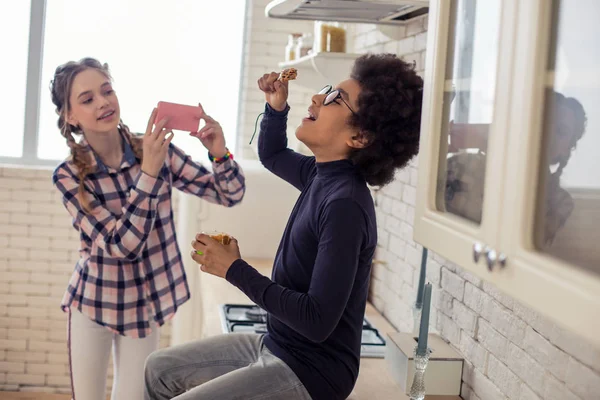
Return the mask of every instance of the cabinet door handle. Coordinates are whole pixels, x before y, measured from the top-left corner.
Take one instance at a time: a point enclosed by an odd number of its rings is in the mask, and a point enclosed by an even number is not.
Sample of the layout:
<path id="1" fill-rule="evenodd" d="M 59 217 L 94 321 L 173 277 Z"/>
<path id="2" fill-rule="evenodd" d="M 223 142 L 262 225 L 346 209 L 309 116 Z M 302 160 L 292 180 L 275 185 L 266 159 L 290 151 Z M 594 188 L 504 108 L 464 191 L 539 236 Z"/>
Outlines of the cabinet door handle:
<path id="1" fill-rule="evenodd" d="M 500 266 L 500 267 L 504 268 L 506 265 L 507 258 L 505 254 L 504 253 L 500 253 L 498 256 L 498 263 Z"/>
<path id="2" fill-rule="evenodd" d="M 497 252 L 493 249 L 489 248 L 486 248 L 486 261 L 488 268 L 490 272 L 492 271 L 497 261 Z"/>
<path id="3" fill-rule="evenodd" d="M 481 243 L 477 242 L 473 244 L 473 259 L 475 263 L 478 263 L 479 260 L 483 251 L 483 246 Z"/>

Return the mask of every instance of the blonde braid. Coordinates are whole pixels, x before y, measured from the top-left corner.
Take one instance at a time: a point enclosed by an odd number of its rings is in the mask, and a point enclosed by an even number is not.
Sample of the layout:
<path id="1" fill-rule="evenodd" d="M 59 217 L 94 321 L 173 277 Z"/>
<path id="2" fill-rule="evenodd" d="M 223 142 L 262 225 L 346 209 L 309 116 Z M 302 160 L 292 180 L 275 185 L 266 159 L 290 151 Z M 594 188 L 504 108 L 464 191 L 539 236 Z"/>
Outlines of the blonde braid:
<path id="1" fill-rule="evenodd" d="M 79 73 L 88 69 L 94 69 L 102 73 L 109 79 L 111 79 L 110 73 L 106 64 L 101 64 L 98 60 L 91 58 L 84 58 L 78 61 L 70 61 L 57 67 L 54 74 L 54 77 L 50 84 L 50 88 L 52 101 L 56 108 L 56 112 L 59 116 L 58 121 L 58 126 L 62 135 L 66 140 L 70 150 L 72 162 L 77 169 L 77 175 L 79 182 L 78 192 L 80 204 L 85 212 L 90 212 L 89 202 L 86 200 L 84 182 L 87 176 L 94 171 L 90 158 L 90 151 L 75 141 L 73 134 L 82 135 L 83 133 L 79 127 L 69 124 L 66 120 L 70 107 L 69 100 L 72 85 L 75 78 Z"/>
<path id="2" fill-rule="evenodd" d="M 66 138 L 67 144 L 70 149 L 71 158 L 73 163 L 77 169 L 77 174 L 79 181 L 78 192 L 79 202 L 85 212 L 89 214 L 90 210 L 89 203 L 85 196 L 85 191 L 84 182 L 87 176 L 94 171 L 89 159 L 89 152 L 82 146 L 75 141 L 70 124 L 64 123 L 61 131 L 62 135 Z"/>

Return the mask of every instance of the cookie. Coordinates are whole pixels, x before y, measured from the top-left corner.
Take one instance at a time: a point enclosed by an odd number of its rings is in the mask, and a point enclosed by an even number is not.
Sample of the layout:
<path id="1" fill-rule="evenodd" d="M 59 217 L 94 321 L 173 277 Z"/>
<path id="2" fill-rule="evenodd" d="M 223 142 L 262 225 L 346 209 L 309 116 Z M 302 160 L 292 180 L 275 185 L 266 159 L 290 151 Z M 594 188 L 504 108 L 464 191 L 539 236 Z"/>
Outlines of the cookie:
<path id="1" fill-rule="evenodd" d="M 293 68 L 289 68 L 285 69 L 281 72 L 279 78 L 277 79 L 283 82 L 284 82 L 296 79 L 298 74 L 297 69 Z"/>
<path id="2" fill-rule="evenodd" d="M 231 240 L 231 238 L 229 235 L 222 233 L 218 233 L 220 234 L 213 234 L 209 235 L 211 238 L 219 242 L 224 245 L 226 245 L 230 244 Z"/>

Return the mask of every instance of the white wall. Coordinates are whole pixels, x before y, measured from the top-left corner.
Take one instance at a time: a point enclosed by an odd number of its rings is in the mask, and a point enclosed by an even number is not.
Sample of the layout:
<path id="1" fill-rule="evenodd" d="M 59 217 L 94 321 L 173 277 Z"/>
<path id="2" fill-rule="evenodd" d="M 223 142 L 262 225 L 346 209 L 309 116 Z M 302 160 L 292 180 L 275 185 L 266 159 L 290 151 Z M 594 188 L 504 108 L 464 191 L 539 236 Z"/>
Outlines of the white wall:
<path id="1" fill-rule="evenodd" d="M 213 230 L 227 232 L 234 236 L 239 242 L 241 253 L 245 258 L 262 258 L 273 259 L 290 213 L 300 192 L 291 185 L 265 170 L 258 161 L 242 160 L 241 162 L 246 178 L 247 189 L 245 197 L 242 203 L 232 208 L 226 208 L 204 202 L 200 203 L 202 209 L 198 230 L 207 232 Z"/>

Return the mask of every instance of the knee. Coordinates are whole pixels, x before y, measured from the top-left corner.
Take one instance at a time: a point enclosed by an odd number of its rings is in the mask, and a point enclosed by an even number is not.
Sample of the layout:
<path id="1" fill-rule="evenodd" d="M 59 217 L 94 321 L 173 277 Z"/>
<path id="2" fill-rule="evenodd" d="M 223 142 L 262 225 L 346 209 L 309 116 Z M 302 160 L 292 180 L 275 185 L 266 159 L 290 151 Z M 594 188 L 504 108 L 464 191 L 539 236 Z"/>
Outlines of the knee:
<path id="1" fill-rule="evenodd" d="M 170 385 L 167 384 L 168 380 L 165 376 L 170 368 L 169 361 L 173 359 L 169 354 L 167 349 L 163 349 L 152 352 L 146 360 L 144 370 L 144 380 L 146 399 L 168 399 L 172 398 Z"/>
<path id="2" fill-rule="evenodd" d="M 166 349 L 161 349 L 153 352 L 149 355 L 145 362 L 145 368 L 144 366 L 146 384 L 152 384 L 156 382 L 161 375 L 165 367 L 167 357 L 165 353 L 166 353 Z"/>

